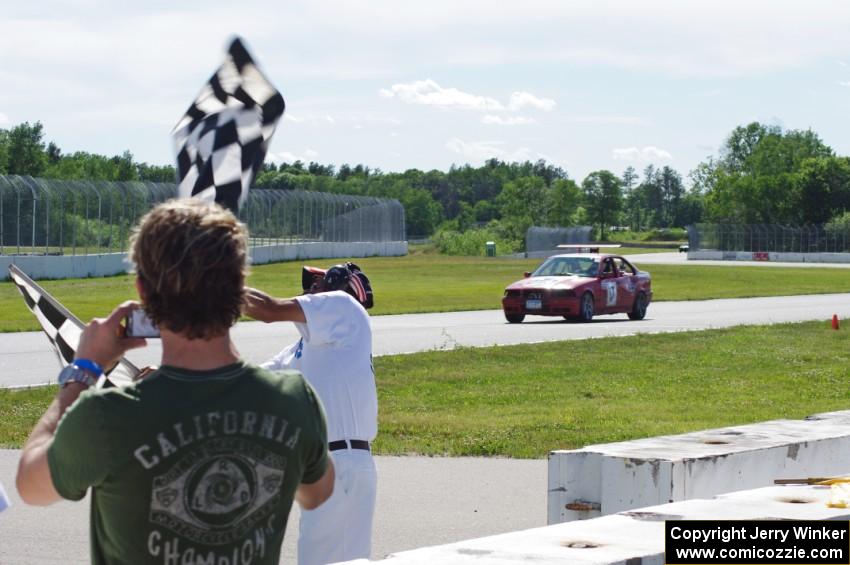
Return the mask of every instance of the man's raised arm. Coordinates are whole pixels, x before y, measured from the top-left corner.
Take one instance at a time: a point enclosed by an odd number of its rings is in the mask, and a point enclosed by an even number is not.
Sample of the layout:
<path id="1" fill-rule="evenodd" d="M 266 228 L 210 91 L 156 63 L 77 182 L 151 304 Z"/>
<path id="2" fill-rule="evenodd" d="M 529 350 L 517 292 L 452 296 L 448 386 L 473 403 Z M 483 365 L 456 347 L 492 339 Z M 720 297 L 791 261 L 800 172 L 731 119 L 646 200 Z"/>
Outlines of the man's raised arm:
<path id="1" fill-rule="evenodd" d="M 286 321 L 306 323 L 306 318 L 302 309 L 296 300 L 275 298 L 259 290 L 248 287 L 246 289 L 246 299 L 243 308 L 243 313 L 259 321 L 269 323 L 273 322 Z"/>

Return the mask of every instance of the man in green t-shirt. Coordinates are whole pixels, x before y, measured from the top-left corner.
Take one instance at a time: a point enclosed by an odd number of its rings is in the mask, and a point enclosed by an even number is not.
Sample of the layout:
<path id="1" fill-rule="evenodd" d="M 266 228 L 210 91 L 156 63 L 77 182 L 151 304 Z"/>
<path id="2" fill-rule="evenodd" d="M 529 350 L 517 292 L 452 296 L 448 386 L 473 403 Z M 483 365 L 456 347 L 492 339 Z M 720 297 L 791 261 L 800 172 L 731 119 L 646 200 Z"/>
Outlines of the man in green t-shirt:
<path id="1" fill-rule="evenodd" d="M 242 362 L 228 332 L 240 315 L 245 293 L 247 231 L 226 209 L 192 199 L 162 203 L 144 217 L 132 238 L 130 255 L 136 267 L 136 286 L 144 306 L 127 301 L 105 318 L 92 320 L 82 333 L 75 362 L 60 373 L 60 392 L 33 430 L 22 451 L 16 484 L 24 502 L 43 506 L 65 499 L 80 500 L 91 486 L 91 554 L 93 563 L 232 563 L 277 564 L 292 499 L 308 510 L 316 507 L 330 496 L 334 481 L 333 465 L 328 457 L 325 417 L 320 401 L 299 372 L 270 372 Z M 123 321 L 131 311 L 141 308 L 159 329 L 162 337 L 162 366 L 130 386 L 108 389 L 89 388 L 104 367 L 110 367 L 129 349 L 145 346 L 145 339 L 126 336 Z"/>

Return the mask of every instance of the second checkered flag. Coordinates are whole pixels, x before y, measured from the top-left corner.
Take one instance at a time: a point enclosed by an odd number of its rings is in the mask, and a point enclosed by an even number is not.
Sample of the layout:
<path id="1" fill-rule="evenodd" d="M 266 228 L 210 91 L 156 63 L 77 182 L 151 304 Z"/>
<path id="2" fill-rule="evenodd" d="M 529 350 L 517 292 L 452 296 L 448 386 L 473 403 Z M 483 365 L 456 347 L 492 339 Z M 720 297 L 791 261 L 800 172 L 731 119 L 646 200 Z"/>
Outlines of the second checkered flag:
<path id="1" fill-rule="evenodd" d="M 8 267 L 12 281 L 20 292 L 27 306 L 35 316 L 56 354 L 61 368 L 69 365 L 76 358 L 76 350 L 84 327 L 83 323 L 59 302 L 14 264 Z M 113 369 L 107 368 L 106 374 L 99 379 L 97 387 L 107 387 L 129 384 L 140 374 L 139 368 L 123 357 Z"/>

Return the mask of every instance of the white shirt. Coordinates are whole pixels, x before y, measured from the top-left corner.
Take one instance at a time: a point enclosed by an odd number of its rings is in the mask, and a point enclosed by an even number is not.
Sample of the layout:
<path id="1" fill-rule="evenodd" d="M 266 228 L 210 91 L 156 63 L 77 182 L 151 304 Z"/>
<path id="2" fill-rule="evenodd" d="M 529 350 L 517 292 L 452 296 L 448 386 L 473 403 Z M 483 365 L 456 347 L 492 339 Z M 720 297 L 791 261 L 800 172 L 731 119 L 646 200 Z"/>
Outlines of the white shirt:
<path id="1" fill-rule="evenodd" d="M 295 297 L 304 312 L 306 323 L 294 323 L 302 337 L 261 366 L 269 370 L 292 369 L 299 370 L 316 391 L 325 409 L 328 422 L 328 441 L 352 439 L 373 441 L 377 433 L 377 395 L 371 356 L 372 352 L 372 336 L 369 316 L 361 305 L 345 291 L 334 291 Z"/>

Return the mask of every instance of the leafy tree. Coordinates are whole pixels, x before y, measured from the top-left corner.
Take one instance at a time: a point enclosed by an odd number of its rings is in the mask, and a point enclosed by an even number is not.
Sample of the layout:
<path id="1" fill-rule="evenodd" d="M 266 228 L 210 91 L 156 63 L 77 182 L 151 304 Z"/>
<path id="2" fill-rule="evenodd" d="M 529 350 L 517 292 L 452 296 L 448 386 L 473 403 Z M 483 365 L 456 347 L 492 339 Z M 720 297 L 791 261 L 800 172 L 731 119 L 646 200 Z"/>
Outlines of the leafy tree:
<path id="1" fill-rule="evenodd" d="M 0 174 L 7 174 L 8 150 L 8 131 L 0 128 Z"/>
<path id="2" fill-rule="evenodd" d="M 661 227 L 671 227 L 675 225 L 680 225 L 678 217 L 681 205 L 681 201 L 685 191 L 682 182 L 681 176 L 674 170 L 666 165 L 660 172 L 658 180 L 659 182 L 662 196 Z"/>
<path id="3" fill-rule="evenodd" d="M 307 169 L 310 174 L 316 176 L 326 176 L 335 177 L 334 165 L 330 165 L 324 166 L 318 163 L 314 162 L 310 162 Z"/>
<path id="4" fill-rule="evenodd" d="M 705 191 L 706 214 L 712 221 L 734 221 L 746 223 L 794 223 L 821 222 L 830 216 L 830 211 L 823 208 L 836 205 L 831 198 L 820 198 L 824 194 L 835 190 L 813 185 L 822 182 L 823 176 L 809 165 L 803 179 L 800 175 L 808 159 L 832 159 L 833 153 L 814 132 L 793 130 L 784 132 L 778 127 L 752 123 L 747 126 L 736 128 L 729 137 L 721 151 L 721 159 L 701 164 L 692 175 L 701 191 Z M 839 176 L 840 167 L 833 166 L 832 173 Z M 809 197 L 803 197 L 803 186 Z"/>
<path id="5" fill-rule="evenodd" d="M 535 225 L 541 226 L 546 224 L 549 200 L 546 185 L 543 179 L 539 177 L 523 177 L 514 181 L 506 183 L 497 199 L 503 224 L 510 239 L 523 240 L 528 228 Z"/>
<path id="6" fill-rule="evenodd" d="M 575 182 L 570 179 L 557 179 L 552 184 L 549 192 L 548 213 L 548 225 L 559 226 L 570 226 L 575 224 L 576 220 L 576 213 L 579 207 L 581 200 L 581 190 Z"/>
<path id="7" fill-rule="evenodd" d="M 664 192 L 661 172 L 650 164 L 644 169 L 644 180 L 633 192 L 638 193 L 629 201 L 639 203 L 641 213 L 638 218 L 638 225 L 642 227 L 658 227 L 663 224 L 664 210 Z"/>
<path id="8" fill-rule="evenodd" d="M 146 163 L 137 163 L 136 166 L 138 179 L 142 181 L 162 183 L 175 183 L 177 177 L 175 168 L 170 165 L 159 166 L 157 165 L 150 165 Z"/>
<path id="9" fill-rule="evenodd" d="M 584 180 L 582 186 L 587 213 L 591 222 L 599 226 L 600 240 L 605 241 L 607 237 L 607 228 L 618 215 L 622 206 L 622 187 L 620 179 L 610 171 L 601 170 L 590 173 Z"/>
<path id="10" fill-rule="evenodd" d="M 47 166 L 47 161 L 43 139 L 43 126 L 40 121 L 30 126 L 28 121 L 11 128 L 8 134 L 8 141 L 6 170 L 10 174 L 20 175 L 41 176 Z"/>
<path id="11" fill-rule="evenodd" d="M 47 144 L 46 154 L 48 165 L 55 165 L 61 160 L 62 156 L 60 148 L 52 141 Z"/>
<path id="12" fill-rule="evenodd" d="M 701 222 L 704 215 L 704 197 L 698 192 L 691 190 L 685 194 L 680 203 L 674 223 L 674 225 L 683 227 Z"/>
<path id="13" fill-rule="evenodd" d="M 464 232 L 476 225 L 475 224 L 474 209 L 466 202 L 460 202 L 459 205 L 460 210 L 456 218 L 456 224 L 459 231 Z"/>
<path id="14" fill-rule="evenodd" d="M 474 204 L 473 210 L 476 222 L 482 222 L 486 223 L 499 217 L 499 208 L 492 200 L 480 200 Z"/>
<path id="15" fill-rule="evenodd" d="M 435 201 L 428 192 L 422 189 L 407 189 L 399 200 L 404 207 L 407 230 L 408 234 L 417 235 L 431 235 L 442 220 L 442 210 L 440 204 Z"/>
<path id="16" fill-rule="evenodd" d="M 632 191 L 637 185 L 640 177 L 633 166 L 628 166 L 624 171 L 621 178 L 624 196 L 628 198 Z"/>
<path id="17" fill-rule="evenodd" d="M 133 156 L 129 151 L 125 151 L 121 156 L 116 156 L 111 159 L 111 161 L 115 166 L 115 171 L 113 174 L 113 180 L 118 181 L 133 181 L 138 180 L 138 172 L 136 166 L 133 161 Z"/>
<path id="18" fill-rule="evenodd" d="M 781 128 L 777 126 L 765 125 L 757 122 L 753 122 L 745 126 L 736 127 L 730 134 L 721 150 L 721 160 L 724 167 L 730 171 L 740 171 L 744 169 L 750 156 L 762 139 L 769 135 L 781 135 Z"/>
<path id="19" fill-rule="evenodd" d="M 850 209 L 850 158 L 844 157 L 819 157 L 807 159 L 802 162 L 798 171 L 795 176 L 795 187 L 799 203 L 797 222 L 823 223 L 834 220 L 837 210 L 844 211 Z"/>
<path id="20" fill-rule="evenodd" d="M 340 166 L 340 167 L 337 173 L 336 179 L 343 182 L 347 180 L 349 176 L 351 176 L 352 172 L 351 168 L 348 164 L 344 164 Z"/>

